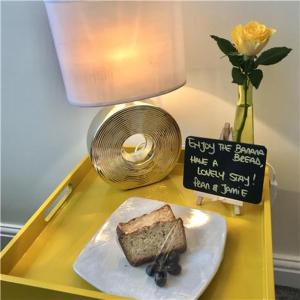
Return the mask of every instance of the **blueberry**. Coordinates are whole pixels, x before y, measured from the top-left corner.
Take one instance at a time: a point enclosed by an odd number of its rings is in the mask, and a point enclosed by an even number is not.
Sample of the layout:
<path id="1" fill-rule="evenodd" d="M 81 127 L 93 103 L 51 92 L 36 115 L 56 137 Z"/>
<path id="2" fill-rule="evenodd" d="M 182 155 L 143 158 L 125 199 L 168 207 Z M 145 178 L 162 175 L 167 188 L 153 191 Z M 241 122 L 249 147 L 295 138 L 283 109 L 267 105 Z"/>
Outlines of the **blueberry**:
<path id="1" fill-rule="evenodd" d="M 180 259 L 179 253 L 173 250 L 169 253 L 169 254 L 167 258 L 167 264 L 177 264 L 179 261 L 179 257 Z"/>
<path id="2" fill-rule="evenodd" d="M 159 272 L 155 272 L 154 277 L 156 285 L 160 286 L 158 287 L 162 287 L 166 284 L 167 278 L 167 273 L 164 271 L 157 271 Z"/>
<path id="3" fill-rule="evenodd" d="M 150 264 L 146 267 L 146 271 L 147 275 L 152 276 L 150 277 L 154 276 L 154 273 L 158 270 L 158 266 L 159 267 L 157 263 L 156 264 L 155 262 Z"/>
<path id="4" fill-rule="evenodd" d="M 166 265 L 165 269 L 169 274 L 173 275 L 177 275 L 181 273 L 181 267 L 180 265 L 176 263 L 177 264 L 170 264 Z"/>
<path id="5" fill-rule="evenodd" d="M 164 254 L 160 254 L 156 257 L 155 261 L 157 264 L 162 265 L 164 264 L 166 257 L 166 255 Z"/>

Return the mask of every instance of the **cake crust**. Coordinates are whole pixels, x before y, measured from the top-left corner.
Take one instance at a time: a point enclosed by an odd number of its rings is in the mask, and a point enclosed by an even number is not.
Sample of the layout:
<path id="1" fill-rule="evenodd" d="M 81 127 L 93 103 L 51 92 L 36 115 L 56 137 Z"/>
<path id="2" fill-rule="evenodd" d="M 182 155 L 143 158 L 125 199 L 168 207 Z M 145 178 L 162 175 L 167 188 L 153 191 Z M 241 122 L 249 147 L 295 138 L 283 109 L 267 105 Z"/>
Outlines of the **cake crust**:
<path id="1" fill-rule="evenodd" d="M 140 228 L 152 225 L 154 222 L 161 221 L 169 221 L 174 220 L 176 219 L 170 206 L 170 205 L 167 204 L 151 212 L 132 219 L 125 223 L 121 222 L 118 224 L 117 229 L 120 233 L 126 234 L 134 232 Z M 155 215 L 157 219 L 157 215 L 159 220 L 155 221 Z"/>

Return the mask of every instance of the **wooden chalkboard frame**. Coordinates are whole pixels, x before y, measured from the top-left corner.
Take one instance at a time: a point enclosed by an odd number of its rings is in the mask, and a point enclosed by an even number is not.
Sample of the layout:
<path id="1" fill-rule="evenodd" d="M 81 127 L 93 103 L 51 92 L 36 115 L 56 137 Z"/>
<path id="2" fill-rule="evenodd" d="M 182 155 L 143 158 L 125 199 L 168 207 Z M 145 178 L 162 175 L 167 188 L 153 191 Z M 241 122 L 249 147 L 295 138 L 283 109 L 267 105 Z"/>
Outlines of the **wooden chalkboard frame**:
<path id="1" fill-rule="evenodd" d="M 267 153 L 266 147 L 259 145 L 240 143 L 228 141 L 191 136 L 187 136 L 185 144 L 184 171 L 183 182 L 184 187 L 190 189 L 227 198 L 234 199 L 249 203 L 258 204 L 261 202 Z"/>

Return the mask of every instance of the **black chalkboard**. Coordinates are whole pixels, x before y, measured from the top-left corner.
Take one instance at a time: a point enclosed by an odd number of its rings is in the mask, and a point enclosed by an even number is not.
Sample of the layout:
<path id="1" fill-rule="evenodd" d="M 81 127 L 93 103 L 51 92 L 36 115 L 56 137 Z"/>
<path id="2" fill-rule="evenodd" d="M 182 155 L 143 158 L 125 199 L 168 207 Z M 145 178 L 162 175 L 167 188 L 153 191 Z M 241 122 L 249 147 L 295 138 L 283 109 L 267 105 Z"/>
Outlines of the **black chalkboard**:
<path id="1" fill-rule="evenodd" d="M 257 204 L 261 201 L 262 195 L 264 175 L 266 160 L 267 150 L 264 146 L 211 139 L 190 136 L 186 138 L 185 149 L 184 172 L 183 184 L 186 188 L 220 196 Z"/>

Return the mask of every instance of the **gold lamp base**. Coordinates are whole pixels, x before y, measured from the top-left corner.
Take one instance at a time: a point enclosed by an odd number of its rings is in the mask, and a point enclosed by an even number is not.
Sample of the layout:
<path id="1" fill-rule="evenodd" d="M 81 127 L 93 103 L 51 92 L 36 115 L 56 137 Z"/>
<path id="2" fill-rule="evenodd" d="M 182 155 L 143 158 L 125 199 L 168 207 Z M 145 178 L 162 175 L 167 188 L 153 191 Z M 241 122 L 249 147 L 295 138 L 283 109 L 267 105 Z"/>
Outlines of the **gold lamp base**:
<path id="1" fill-rule="evenodd" d="M 91 161 L 98 174 L 108 183 L 118 188 L 126 190 L 142 186 L 148 185 L 161 180 L 167 176 L 174 168 L 180 155 L 182 142 L 180 130 L 178 124 L 170 114 L 161 108 L 152 105 L 139 102 L 118 105 L 108 108 L 102 109 L 94 118 L 88 131 L 87 144 Z M 126 141 L 136 135 L 142 135 L 145 139 L 133 149 L 126 148 Z"/>

